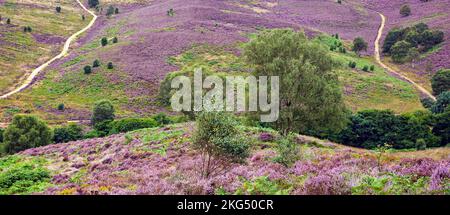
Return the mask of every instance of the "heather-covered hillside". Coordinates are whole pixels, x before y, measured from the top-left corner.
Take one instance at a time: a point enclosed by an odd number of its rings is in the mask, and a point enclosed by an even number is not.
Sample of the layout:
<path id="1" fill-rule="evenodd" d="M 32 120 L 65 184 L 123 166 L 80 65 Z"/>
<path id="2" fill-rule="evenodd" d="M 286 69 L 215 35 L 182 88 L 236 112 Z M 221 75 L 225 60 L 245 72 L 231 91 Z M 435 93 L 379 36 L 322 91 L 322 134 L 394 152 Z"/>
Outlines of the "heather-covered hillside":
<path id="1" fill-rule="evenodd" d="M 288 168 L 275 161 L 279 153 L 276 149 L 276 139 L 280 137 L 273 130 L 248 127 L 240 127 L 251 143 L 251 152 L 249 157 L 243 164 L 233 164 L 227 171 L 206 179 L 200 176 L 201 154 L 192 147 L 192 135 L 195 124 L 179 124 L 161 128 L 146 129 L 108 137 L 46 146 L 27 150 L 16 155 L 0 158 L 0 184 L 4 187 L 0 190 L 1 194 L 37 193 L 52 194 L 448 194 L 450 157 L 447 149 L 431 150 L 408 154 L 384 152 L 373 152 L 343 146 L 329 142 L 298 136 L 296 141 L 300 148 L 299 160 Z M 18 182 L 6 188 L 3 185 L 13 172 L 18 172 L 29 171 L 30 175 L 36 175 L 36 180 L 31 187 L 23 186 Z"/>

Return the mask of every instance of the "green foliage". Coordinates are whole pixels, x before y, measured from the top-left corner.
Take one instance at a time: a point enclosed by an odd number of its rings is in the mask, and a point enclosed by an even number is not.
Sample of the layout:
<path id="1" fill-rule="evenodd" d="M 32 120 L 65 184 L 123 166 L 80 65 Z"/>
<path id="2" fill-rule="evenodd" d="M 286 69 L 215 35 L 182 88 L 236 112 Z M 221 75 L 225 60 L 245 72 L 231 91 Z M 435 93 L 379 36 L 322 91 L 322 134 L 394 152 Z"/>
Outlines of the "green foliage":
<path id="1" fill-rule="evenodd" d="M 296 141 L 296 135 L 291 133 L 286 137 L 281 137 L 277 142 L 276 148 L 278 156 L 274 158 L 274 161 L 288 167 L 295 163 L 299 158 L 299 150 L 300 150 L 299 146 Z"/>
<path id="2" fill-rule="evenodd" d="M 111 5 L 109 6 L 108 7 L 106 12 L 106 16 L 110 16 L 114 14 L 115 14 L 115 8 Z"/>
<path id="3" fill-rule="evenodd" d="M 431 110 L 432 112 L 437 114 L 442 113 L 447 109 L 448 109 L 450 102 L 450 91 L 447 91 L 442 93 L 437 96 L 437 100 L 433 105 L 431 108 Z"/>
<path id="4" fill-rule="evenodd" d="M 6 23 L 8 25 L 12 24 L 11 23 L 11 22 L 10 18 L 7 18 Z"/>
<path id="5" fill-rule="evenodd" d="M 449 91 L 450 89 L 450 69 L 440 69 L 432 78 L 431 83 L 433 91 L 433 95 L 437 96 L 438 95 L 446 91 Z"/>
<path id="6" fill-rule="evenodd" d="M 431 113 L 424 111 L 415 112 L 411 114 L 395 115 L 392 111 L 384 110 L 365 110 L 351 116 L 349 125 L 334 138 L 336 141 L 350 146 L 373 149 L 381 145 L 388 144 L 397 149 L 414 148 L 416 147 L 416 140 L 423 139 L 427 142 L 427 147 L 436 147 L 440 139 L 431 133 L 432 117 Z"/>
<path id="7" fill-rule="evenodd" d="M 280 112 L 278 121 L 273 125 L 286 135 L 290 132 L 301 132 L 314 127 L 325 127 L 338 129 L 341 128 L 345 120 L 343 115 L 345 108 L 342 97 L 341 89 L 339 81 L 335 71 L 337 64 L 331 57 L 328 51 L 322 45 L 308 40 L 303 32 L 295 32 L 290 29 L 277 29 L 273 30 L 267 30 L 262 32 L 245 45 L 245 55 L 247 62 L 255 68 L 254 72 L 256 76 L 278 76 L 280 88 Z"/>
<path id="8" fill-rule="evenodd" d="M 114 13 L 117 14 L 119 14 L 119 8 L 115 8 L 115 9 Z"/>
<path id="9" fill-rule="evenodd" d="M 65 105 L 63 103 L 59 103 L 61 104 L 58 104 L 57 109 L 60 111 L 64 111 L 65 109 Z"/>
<path id="10" fill-rule="evenodd" d="M 441 140 L 440 145 L 441 146 L 445 146 L 450 143 L 450 108 L 447 108 L 443 113 L 439 114 L 436 115 L 436 122 L 433 127 L 432 131 L 434 135 L 439 136 Z"/>
<path id="11" fill-rule="evenodd" d="M 101 44 L 102 46 L 106 46 L 108 43 L 108 39 L 105 37 L 104 36 L 101 40 Z"/>
<path id="12" fill-rule="evenodd" d="M 83 131 L 82 127 L 76 124 L 70 124 L 67 126 L 59 127 L 54 129 L 54 137 L 53 139 L 55 143 L 62 143 L 79 140 L 83 138 Z"/>
<path id="13" fill-rule="evenodd" d="M 153 116 L 152 118 L 156 121 L 158 125 L 164 125 L 173 123 L 173 122 L 165 113 L 161 112 L 162 113 L 159 113 Z"/>
<path id="14" fill-rule="evenodd" d="M 356 68 L 356 64 L 357 66 L 356 62 L 352 61 L 350 61 L 348 65 L 350 68 Z"/>
<path id="15" fill-rule="evenodd" d="M 337 0 L 338 5 L 339 4 L 342 4 L 342 0 Z"/>
<path id="16" fill-rule="evenodd" d="M 29 26 L 27 26 L 23 28 L 23 31 L 26 32 L 32 32 L 32 28 Z"/>
<path id="17" fill-rule="evenodd" d="M 4 147 L 5 152 L 10 154 L 18 152 L 26 149 L 33 148 L 50 144 L 52 139 L 53 134 L 51 130 L 44 122 L 33 116 L 27 115 L 15 115 L 12 122 L 4 132 Z"/>
<path id="18" fill-rule="evenodd" d="M 114 67 L 113 63 L 111 62 L 110 61 L 107 65 L 107 69 L 113 69 Z"/>
<path id="19" fill-rule="evenodd" d="M 410 43 L 407 42 L 402 40 L 395 43 L 392 47 L 390 51 L 391 55 L 393 61 L 397 63 L 401 63 L 405 61 L 406 57 L 408 56 L 409 50 L 412 47 Z"/>
<path id="20" fill-rule="evenodd" d="M 173 17 L 175 14 L 174 10 L 172 8 L 167 11 L 167 16 Z"/>
<path id="21" fill-rule="evenodd" d="M 353 42 L 353 46 L 352 51 L 353 51 L 358 54 L 360 54 L 358 53 L 364 50 L 367 50 L 368 45 L 367 42 L 366 43 L 362 37 L 358 37 L 356 38 L 355 38 Z"/>
<path id="22" fill-rule="evenodd" d="M 118 38 L 116 37 L 114 37 L 112 41 L 114 43 L 118 43 Z"/>
<path id="23" fill-rule="evenodd" d="M 411 7 L 410 9 L 409 5 L 405 4 L 401 6 L 400 10 L 400 14 L 404 17 L 409 16 L 411 13 Z"/>
<path id="24" fill-rule="evenodd" d="M 61 11 L 61 7 L 59 6 L 58 5 L 55 9 L 57 13 L 60 13 Z"/>
<path id="25" fill-rule="evenodd" d="M 110 101 L 106 100 L 102 100 L 94 104 L 93 113 L 91 119 L 91 123 L 96 127 L 100 126 L 100 123 L 108 123 L 114 120 L 115 116 L 115 111 L 114 107 Z"/>
<path id="26" fill-rule="evenodd" d="M 146 128 L 150 128 L 158 126 L 158 124 L 155 120 L 151 118 L 144 119 L 130 118 L 126 118 L 128 119 L 123 119 L 114 121 L 110 123 L 110 125 L 111 129 L 109 133 L 111 134 L 115 134 L 127 132 L 141 129 Z"/>
<path id="27" fill-rule="evenodd" d="M 197 116 L 196 125 L 196 130 L 193 136 L 193 144 L 194 148 L 201 151 L 203 158 L 203 164 L 201 170 L 202 176 L 207 178 L 212 175 L 219 174 L 231 163 L 236 162 L 243 162 L 249 155 L 249 146 L 237 127 L 237 121 L 229 114 L 222 112 L 202 112 Z"/>
<path id="28" fill-rule="evenodd" d="M 423 53 L 432 48 L 436 45 L 444 41 L 444 32 L 437 30 L 429 30 L 428 26 L 422 22 L 411 27 L 407 27 L 402 29 L 395 28 L 388 33 L 384 42 L 383 47 L 383 52 L 387 53 L 392 55 L 394 62 L 402 63 L 408 58 L 412 61 L 418 59 L 420 53 Z M 394 48 L 397 43 L 397 45 L 394 50 Z"/>
<path id="29" fill-rule="evenodd" d="M 8 156 L 0 159 L 0 195 L 21 194 L 26 194 L 43 191 L 47 187 L 50 185 L 50 173 L 47 169 L 42 166 L 43 161 L 39 160 L 33 160 L 29 161 L 22 158 L 18 156 L 14 155 L 15 156 Z"/>
<path id="30" fill-rule="evenodd" d="M 291 187 L 286 187 L 274 181 L 272 181 L 266 176 L 262 176 L 254 179 L 250 181 L 251 180 L 245 180 L 245 182 L 236 190 L 234 194 L 237 195 L 289 195 L 289 194 L 292 189 Z"/>
<path id="31" fill-rule="evenodd" d="M 3 141 L 3 139 L 4 129 L 2 128 L 0 128 L 0 145 Z M 2 151 L 1 149 L 0 152 Z"/>
<path id="32" fill-rule="evenodd" d="M 90 8 L 93 8 L 98 6 L 99 4 L 99 0 L 88 0 L 88 4 Z"/>
<path id="33" fill-rule="evenodd" d="M 425 177 L 419 177 L 417 178 L 409 175 L 403 176 L 396 175 L 391 173 L 390 175 L 377 178 L 372 176 L 367 176 L 363 178 L 359 185 L 352 187 L 352 194 L 359 195 L 393 195 L 408 194 L 413 195 L 424 194 L 428 191 L 426 189 L 429 179 Z"/>
<path id="34" fill-rule="evenodd" d="M 365 65 L 364 66 L 362 69 L 363 71 L 368 72 L 369 70 L 369 66 Z"/>
<path id="35" fill-rule="evenodd" d="M 374 71 L 375 70 L 375 66 L 373 65 L 370 66 L 370 71 Z"/>
<path id="36" fill-rule="evenodd" d="M 92 73 L 92 69 L 91 66 L 88 65 L 83 68 L 84 72 L 84 74 L 91 74 Z"/>
<path id="37" fill-rule="evenodd" d="M 93 66 L 95 68 L 100 66 L 100 62 L 97 58 L 96 60 L 94 60 L 92 68 Z"/>
<path id="38" fill-rule="evenodd" d="M 432 98 L 427 97 L 423 98 L 420 100 L 423 106 L 428 109 L 431 110 L 432 106 L 436 103 L 431 99 Z"/>

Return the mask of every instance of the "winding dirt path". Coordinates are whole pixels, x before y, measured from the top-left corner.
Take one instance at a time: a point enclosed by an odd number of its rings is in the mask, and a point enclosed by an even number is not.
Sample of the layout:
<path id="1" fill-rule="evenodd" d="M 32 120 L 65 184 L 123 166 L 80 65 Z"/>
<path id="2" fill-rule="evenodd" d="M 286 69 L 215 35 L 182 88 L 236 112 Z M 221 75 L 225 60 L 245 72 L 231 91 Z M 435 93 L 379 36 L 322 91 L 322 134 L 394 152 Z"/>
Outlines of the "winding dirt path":
<path id="1" fill-rule="evenodd" d="M 97 18 L 96 14 L 91 11 L 84 6 L 80 1 L 81 0 L 76 0 L 81 7 L 87 12 L 93 16 L 92 20 L 90 22 L 86 27 L 79 31 L 75 33 L 67 39 L 64 45 L 63 49 L 60 54 L 51 59 L 32 71 L 32 72 L 20 86 L 13 90 L 3 95 L 0 95 L 0 99 L 5 99 L 21 91 L 31 85 L 35 77 L 43 70 L 47 67 L 53 62 L 67 55 L 71 43 L 80 35 L 85 32 L 92 27 L 97 19 Z"/>
<path id="2" fill-rule="evenodd" d="M 385 25 L 386 19 L 384 15 L 378 12 L 376 12 L 380 15 L 381 19 L 381 22 L 375 42 L 375 49 L 374 53 L 375 59 L 378 64 L 389 72 L 398 76 L 407 81 L 416 87 L 419 91 L 427 96 L 433 100 L 436 101 L 436 99 L 429 91 L 409 78 L 397 72 L 393 69 L 384 64 L 381 60 L 380 55 L 380 48 L 379 46 L 381 37 L 383 33 L 383 30 Z"/>

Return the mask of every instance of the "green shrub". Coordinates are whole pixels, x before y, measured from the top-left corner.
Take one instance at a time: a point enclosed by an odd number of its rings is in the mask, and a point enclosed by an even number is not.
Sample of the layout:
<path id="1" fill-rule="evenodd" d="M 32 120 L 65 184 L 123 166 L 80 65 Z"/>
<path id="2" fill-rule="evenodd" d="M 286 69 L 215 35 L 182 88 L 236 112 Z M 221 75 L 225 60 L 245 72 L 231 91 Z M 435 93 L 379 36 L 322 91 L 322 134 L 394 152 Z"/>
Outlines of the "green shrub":
<path id="1" fill-rule="evenodd" d="M 0 159 L 0 195 L 21 194 L 29 194 L 33 192 L 39 192 L 43 190 L 50 185 L 50 178 L 51 180 L 50 172 L 46 168 L 42 167 L 41 162 L 37 161 L 29 161 L 23 160 L 18 156 L 8 156 Z"/>
<path id="2" fill-rule="evenodd" d="M 108 6 L 106 14 L 106 16 L 110 16 L 114 14 L 115 10 L 115 8 L 114 7 L 110 5 L 111 6 Z"/>
<path id="3" fill-rule="evenodd" d="M 105 37 L 104 36 L 101 40 L 101 44 L 102 46 L 106 46 L 108 43 L 108 39 Z"/>
<path id="4" fill-rule="evenodd" d="M 420 99 L 421 103 L 423 106 L 424 107 L 430 110 L 431 110 L 432 106 L 435 104 L 434 100 L 430 99 L 432 98 L 426 97 L 424 98 L 422 98 Z"/>
<path id="5" fill-rule="evenodd" d="M 58 104 L 57 109 L 60 111 L 64 111 L 65 109 L 65 105 L 63 103 L 59 103 L 61 104 Z"/>
<path id="6" fill-rule="evenodd" d="M 175 13 L 173 9 L 172 8 L 167 11 L 167 15 L 171 17 L 175 15 Z"/>
<path id="7" fill-rule="evenodd" d="M 92 68 L 93 66 L 95 68 L 100 66 L 100 62 L 97 58 L 96 60 L 94 60 Z"/>
<path id="8" fill-rule="evenodd" d="M 61 11 L 61 7 L 59 6 L 58 5 L 55 9 L 57 13 L 60 13 Z"/>
<path id="9" fill-rule="evenodd" d="M 369 71 L 369 67 L 367 65 L 363 65 L 365 66 L 362 68 L 363 71 L 368 72 Z"/>
<path id="10" fill-rule="evenodd" d="M 54 129 L 54 137 L 53 139 L 55 143 L 62 143 L 79 140 L 83 138 L 83 130 L 80 125 L 74 124 L 69 124 L 68 126 L 60 127 Z"/>
<path id="11" fill-rule="evenodd" d="M 115 14 L 119 14 L 119 8 L 115 8 L 115 13 L 114 11 Z"/>
<path id="12" fill-rule="evenodd" d="M 372 65 L 370 67 L 370 71 L 374 71 L 375 67 L 376 66 Z"/>
<path id="13" fill-rule="evenodd" d="M 450 69 L 442 69 L 437 72 L 437 73 L 433 75 L 431 82 L 432 87 L 433 91 L 433 95 L 437 96 L 438 95 L 446 91 L 450 91 Z"/>
<path id="14" fill-rule="evenodd" d="M 164 125 L 173 123 L 173 122 L 166 114 L 161 112 L 162 113 L 159 113 L 151 117 L 157 122 L 158 125 Z"/>
<path id="15" fill-rule="evenodd" d="M 364 50 L 367 50 L 368 45 L 362 37 L 358 37 L 354 39 L 353 44 L 352 50 L 359 55 L 360 52 Z"/>
<path id="16" fill-rule="evenodd" d="M 112 62 L 109 62 L 107 65 L 108 70 L 109 69 L 113 69 L 114 67 L 114 66 Z"/>
<path id="17" fill-rule="evenodd" d="M 237 121 L 229 114 L 222 112 L 204 112 L 197 115 L 196 126 L 196 130 L 193 136 L 193 144 L 194 148 L 200 151 L 203 157 L 203 164 L 200 171 L 202 176 L 207 178 L 214 175 L 222 173 L 220 170 L 225 170 L 232 162 L 242 162 L 249 156 L 249 146 L 237 127 Z"/>
<path id="18" fill-rule="evenodd" d="M 437 96 L 437 100 L 433 105 L 431 108 L 431 110 L 432 112 L 437 114 L 442 113 L 449 107 L 450 101 L 450 91 L 446 91 Z"/>
<path id="19" fill-rule="evenodd" d="M 295 163 L 299 158 L 299 147 L 295 139 L 297 139 L 296 138 L 295 134 L 291 134 L 286 137 L 283 137 L 277 141 L 276 149 L 278 154 L 277 157 L 275 157 L 274 161 L 288 167 Z"/>
<path id="20" fill-rule="evenodd" d="M 433 131 L 432 129 L 433 134 L 440 137 L 440 146 L 445 146 L 450 143 L 450 108 L 447 108 L 443 113 L 439 114 L 436 115 L 436 122 L 433 127 Z"/>
<path id="21" fill-rule="evenodd" d="M 338 5 L 339 4 L 342 4 L 342 1 L 341 0 L 337 0 Z"/>
<path id="22" fill-rule="evenodd" d="M 350 68 L 356 68 L 356 62 L 354 62 L 350 61 L 348 65 Z"/>
<path id="23" fill-rule="evenodd" d="M 84 74 L 91 74 L 92 73 L 92 69 L 91 66 L 88 65 L 83 68 L 84 72 Z"/>
<path id="24" fill-rule="evenodd" d="M 131 118 L 127 118 L 129 119 L 124 119 L 113 121 L 110 125 L 111 129 L 109 133 L 111 134 L 115 134 L 127 132 L 141 129 L 146 128 L 150 128 L 158 126 L 158 124 L 154 119 L 150 118 L 143 119 Z"/>
<path id="25" fill-rule="evenodd" d="M 4 142 L 3 141 L 3 137 L 4 129 L 2 128 L 0 128 L 0 143 Z M 1 149 L 0 151 L 1 153 Z"/>
<path id="26" fill-rule="evenodd" d="M 88 4 L 90 8 L 93 8 L 98 6 L 99 4 L 99 0 L 88 0 Z"/>
<path id="27" fill-rule="evenodd" d="M 114 107 L 110 101 L 106 100 L 102 100 L 94 104 L 93 111 L 93 113 L 91 119 L 91 124 L 95 126 L 99 125 L 99 123 L 110 122 L 114 120 L 115 116 L 115 111 Z"/>
<path id="28" fill-rule="evenodd" d="M 276 182 L 272 181 L 266 176 L 262 176 L 256 178 L 251 181 L 247 180 L 242 184 L 242 186 L 237 189 L 234 194 L 237 195 L 289 195 L 290 192 L 292 188 L 290 187 L 284 187 Z"/>
<path id="29" fill-rule="evenodd" d="M 410 15 L 411 13 L 411 7 L 410 9 L 409 5 L 405 4 L 406 5 L 402 5 L 400 9 L 400 14 L 405 17 Z"/>
<path id="30" fill-rule="evenodd" d="M 31 148 L 33 148 L 50 144 L 52 139 L 53 134 L 51 130 L 44 122 L 33 116 L 27 115 L 15 115 L 12 122 L 5 131 L 3 135 L 4 142 L 5 152 L 10 154 L 14 153 Z"/>
<path id="31" fill-rule="evenodd" d="M 112 41 L 114 43 L 118 43 L 118 38 L 116 37 L 114 37 Z"/>
<path id="32" fill-rule="evenodd" d="M 7 18 L 6 23 L 8 25 L 12 24 L 11 23 L 11 22 L 10 18 Z"/>

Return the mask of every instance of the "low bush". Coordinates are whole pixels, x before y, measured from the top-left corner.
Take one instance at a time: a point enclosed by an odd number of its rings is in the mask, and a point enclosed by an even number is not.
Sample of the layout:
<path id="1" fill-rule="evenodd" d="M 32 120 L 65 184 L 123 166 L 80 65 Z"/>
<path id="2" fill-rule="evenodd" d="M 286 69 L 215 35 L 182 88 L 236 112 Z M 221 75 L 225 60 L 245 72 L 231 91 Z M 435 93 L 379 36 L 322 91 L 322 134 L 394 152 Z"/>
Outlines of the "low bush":
<path id="1" fill-rule="evenodd" d="M 274 159 L 274 161 L 288 167 L 295 163 L 299 158 L 299 146 L 296 141 L 295 138 L 295 134 L 289 134 L 288 136 L 284 137 L 283 137 L 277 141 L 276 149 L 278 154 Z"/>
<path id="2" fill-rule="evenodd" d="M 238 162 L 242 162 L 249 156 L 249 146 L 237 127 L 237 121 L 229 114 L 222 112 L 204 112 L 197 115 L 196 126 L 196 130 L 193 136 L 193 144 L 194 148 L 200 151 L 203 158 L 200 170 L 202 177 L 208 178 L 208 177 L 220 174 L 227 169 L 231 163 Z"/>
<path id="3" fill-rule="evenodd" d="M 67 126 L 59 127 L 54 129 L 54 137 L 53 139 L 55 143 L 62 143 L 79 140 L 83 138 L 83 130 L 80 125 L 74 124 L 70 124 Z"/>
<path id="4" fill-rule="evenodd" d="M 91 74 L 92 73 L 92 69 L 91 66 L 88 65 L 83 68 L 84 72 L 84 74 Z"/>
<path id="5" fill-rule="evenodd" d="M 109 134 L 114 134 L 127 132 L 145 128 L 150 128 L 158 126 L 158 124 L 154 119 L 150 118 L 143 119 L 131 118 L 127 118 L 129 119 L 125 119 L 117 120 L 112 122 L 111 121 Z"/>

